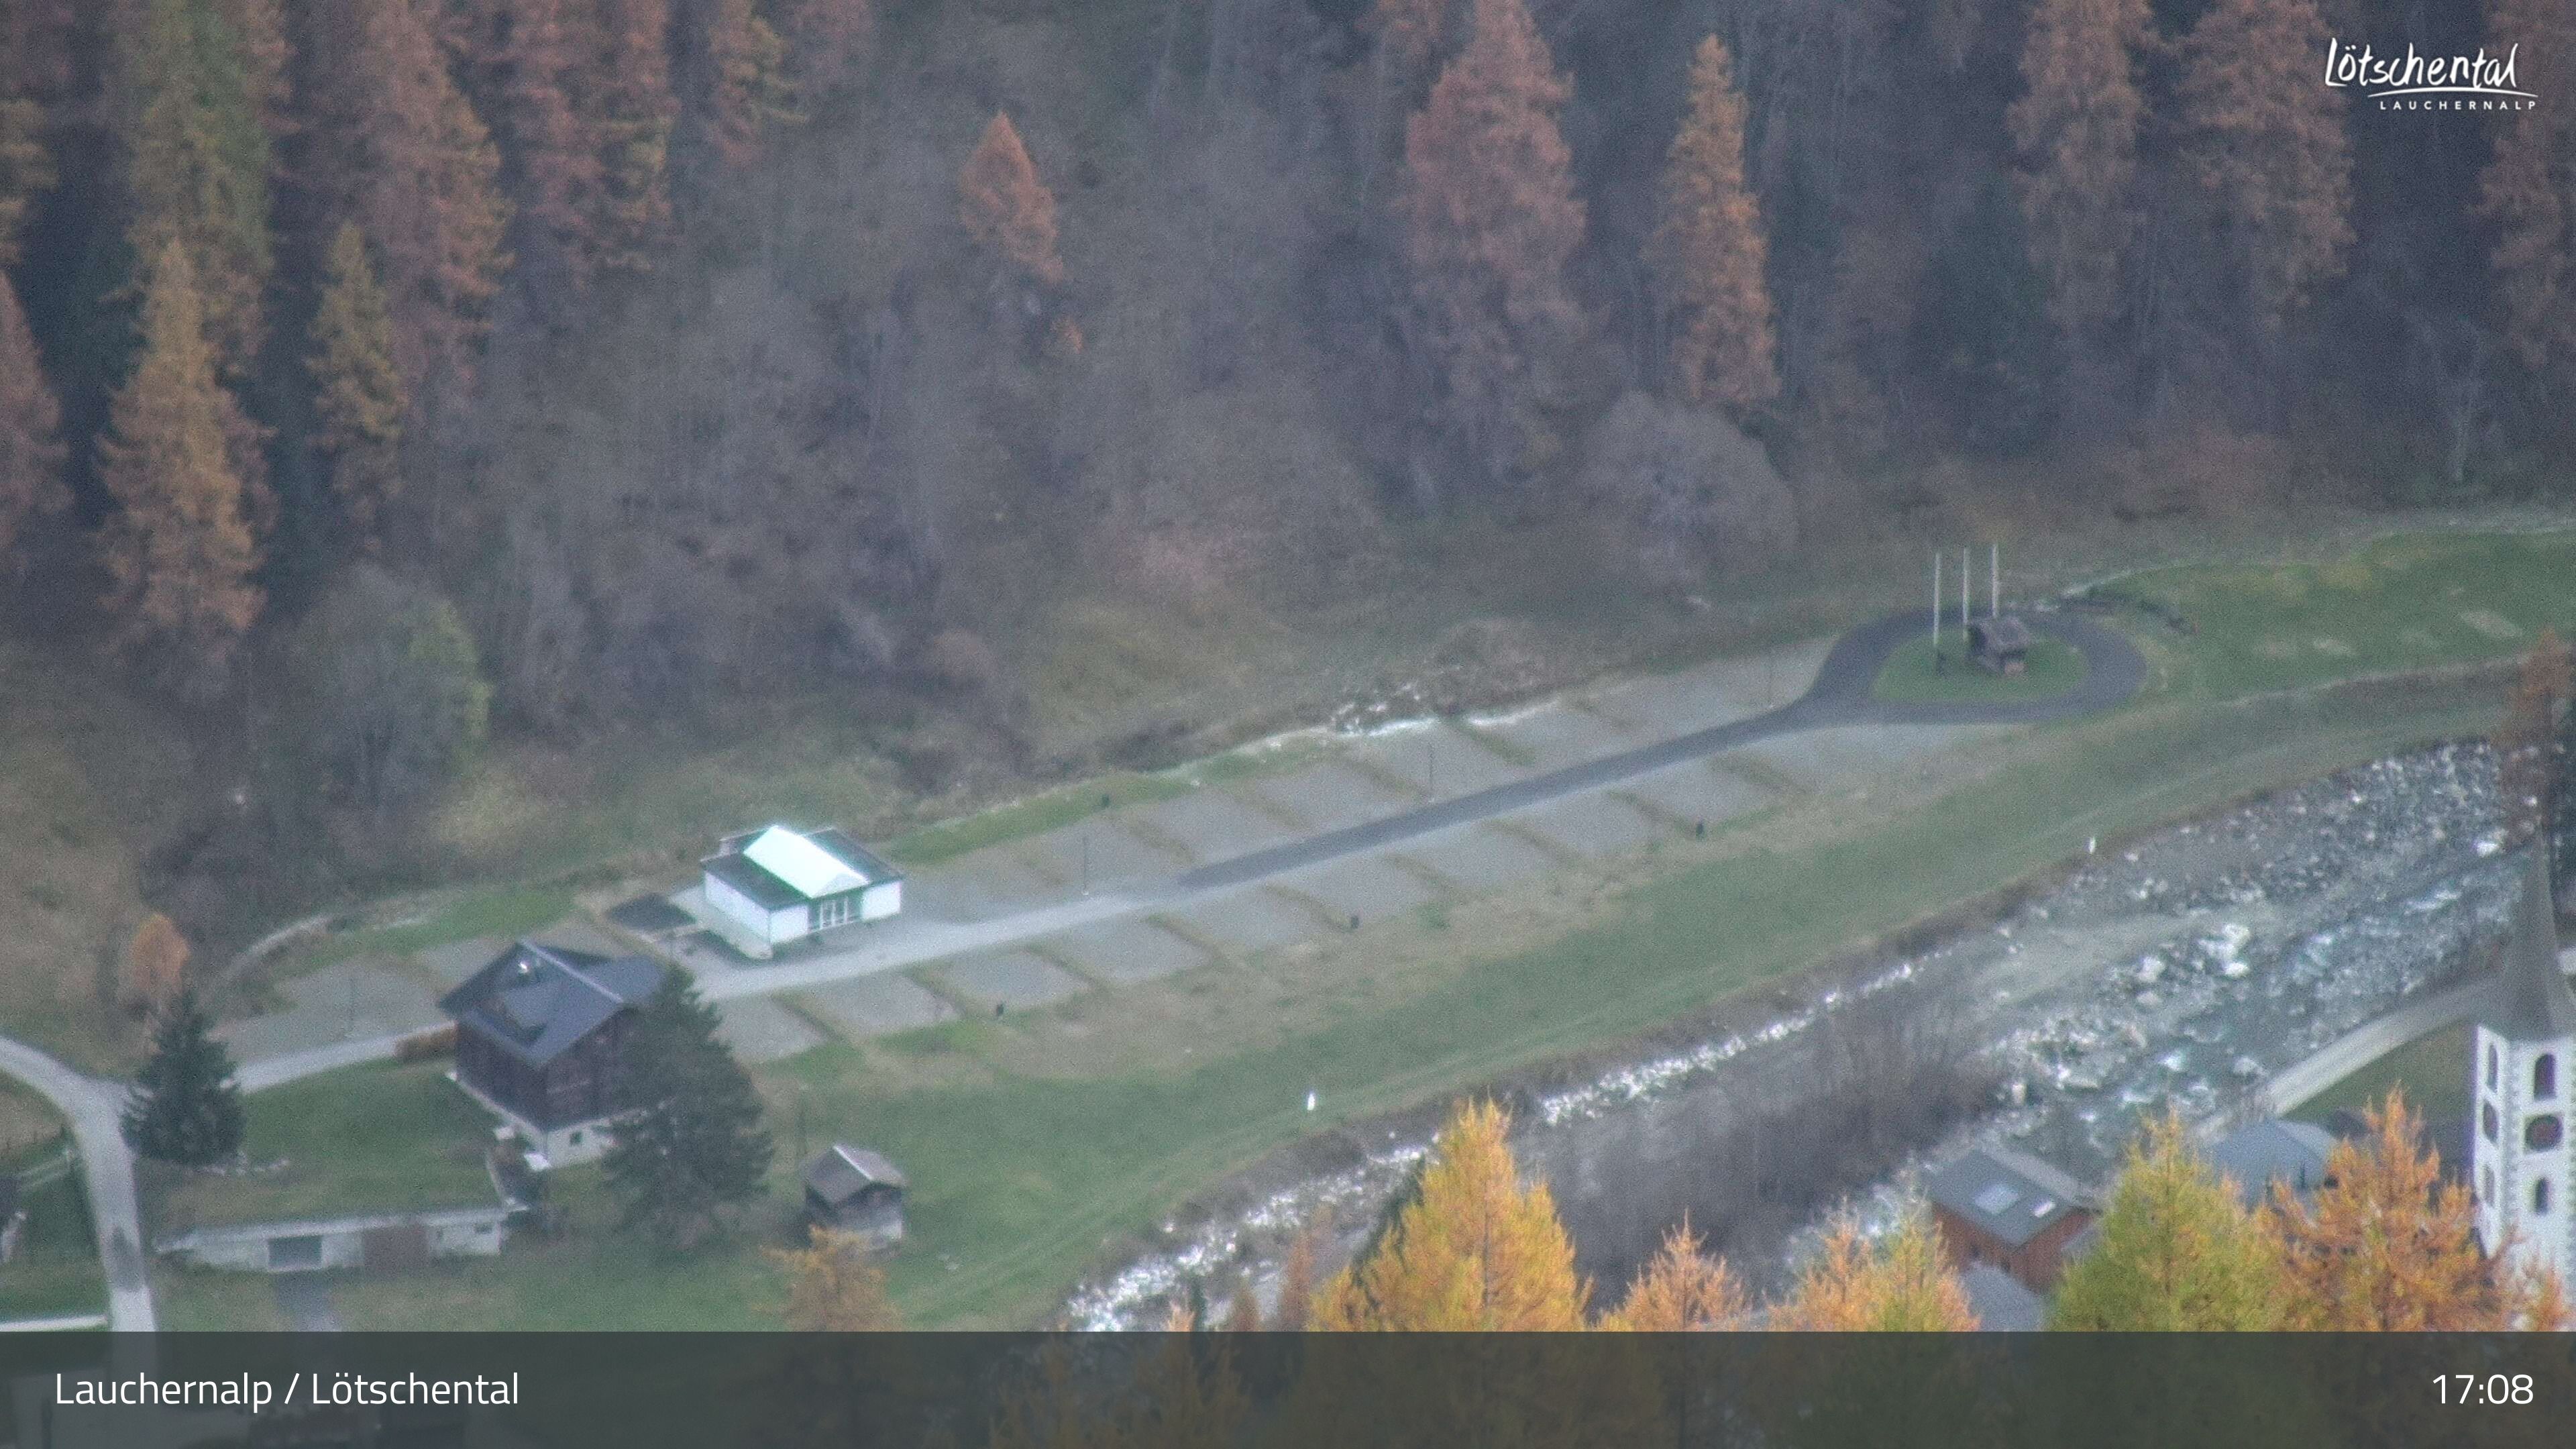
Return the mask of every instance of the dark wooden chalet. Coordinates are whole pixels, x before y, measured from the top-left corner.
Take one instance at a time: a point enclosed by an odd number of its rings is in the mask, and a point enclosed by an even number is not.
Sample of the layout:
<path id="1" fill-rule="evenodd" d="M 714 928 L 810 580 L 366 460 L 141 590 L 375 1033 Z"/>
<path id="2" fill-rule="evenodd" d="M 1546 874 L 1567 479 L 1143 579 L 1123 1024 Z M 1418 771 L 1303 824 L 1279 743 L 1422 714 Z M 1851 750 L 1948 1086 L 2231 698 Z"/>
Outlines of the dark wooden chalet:
<path id="1" fill-rule="evenodd" d="M 2025 672 L 2032 636 L 2026 624 L 2018 616 L 2001 616 L 1970 622 L 1967 626 L 1970 658 L 1980 667 L 1998 674 L 2019 674 Z"/>
<path id="2" fill-rule="evenodd" d="M 458 1083 L 528 1129 L 543 1150 L 561 1151 L 550 1139 L 577 1125 L 597 1123 L 626 1108 L 619 1089 L 621 1055 L 639 1009 L 658 988 L 667 968 L 643 957 L 611 958 L 520 940 L 442 999 L 440 1005 L 457 1023 L 456 1063 Z"/>

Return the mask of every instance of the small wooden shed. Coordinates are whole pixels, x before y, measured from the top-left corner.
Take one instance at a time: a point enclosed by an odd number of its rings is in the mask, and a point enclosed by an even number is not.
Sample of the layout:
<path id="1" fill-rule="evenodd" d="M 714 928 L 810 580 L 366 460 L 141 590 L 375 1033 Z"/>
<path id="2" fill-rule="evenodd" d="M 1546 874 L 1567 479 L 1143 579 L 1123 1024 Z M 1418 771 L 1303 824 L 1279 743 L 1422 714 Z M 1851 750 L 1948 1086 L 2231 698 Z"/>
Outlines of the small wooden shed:
<path id="1" fill-rule="evenodd" d="M 874 1151 L 836 1143 L 808 1163 L 803 1170 L 805 1212 L 812 1225 L 854 1233 L 878 1249 L 900 1242 L 904 1234 L 903 1201 L 907 1183 L 903 1174 L 888 1160 Z"/>
<path id="2" fill-rule="evenodd" d="M 2008 675 L 2024 673 L 2032 636 L 2020 617 L 2006 615 L 1970 622 L 1967 627 L 1970 658 L 1980 667 L 1994 673 Z"/>

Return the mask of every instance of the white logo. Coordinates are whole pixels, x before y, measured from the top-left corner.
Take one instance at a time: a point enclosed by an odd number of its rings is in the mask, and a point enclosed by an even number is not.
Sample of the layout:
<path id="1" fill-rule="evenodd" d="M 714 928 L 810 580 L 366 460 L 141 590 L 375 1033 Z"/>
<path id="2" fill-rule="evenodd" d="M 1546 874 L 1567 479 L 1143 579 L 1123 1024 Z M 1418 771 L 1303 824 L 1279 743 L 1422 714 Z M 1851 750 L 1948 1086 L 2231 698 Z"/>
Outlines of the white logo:
<path id="1" fill-rule="evenodd" d="M 2517 88 L 2518 43 L 2500 57 L 2492 57 L 2482 48 L 2473 55 L 2428 56 L 2419 54 L 2410 42 L 2403 57 L 2376 55 L 2367 44 L 2356 50 L 2329 39 L 2326 63 L 2326 85 L 2335 88 L 2359 87 L 2382 110 L 2523 110 L 2536 105 L 2536 94 Z"/>

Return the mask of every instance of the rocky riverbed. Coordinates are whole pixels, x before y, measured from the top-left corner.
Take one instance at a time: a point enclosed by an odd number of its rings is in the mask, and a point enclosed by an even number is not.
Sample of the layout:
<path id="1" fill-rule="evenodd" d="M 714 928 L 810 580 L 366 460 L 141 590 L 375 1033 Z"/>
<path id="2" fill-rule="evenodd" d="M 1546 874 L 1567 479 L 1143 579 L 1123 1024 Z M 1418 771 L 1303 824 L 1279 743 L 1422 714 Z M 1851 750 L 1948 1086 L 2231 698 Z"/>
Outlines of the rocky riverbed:
<path id="1" fill-rule="evenodd" d="M 2097 854 L 1993 923 L 1820 985 L 1727 1029 L 1523 1098 L 1518 1146 L 1526 1166 L 1548 1178 L 1588 1273 L 1612 1285 L 1686 1212 L 1759 1284 L 1777 1285 L 1813 1225 L 1845 1203 L 1749 1211 L 1748 1175 L 1785 1183 L 1780 1154 L 1834 1151 L 1826 1142 L 1748 1147 L 1748 1125 L 1796 1106 L 1801 1092 L 1843 1089 L 1896 1022 L 1919 1052 L 1926 1032 L 1961 1047 L 1996 1090 L 1986 1109 L 1848 1168 L 1849 1210 L 1884 1221 L 1910 1200 L 1915 1172 L 1983 1136 L 2007 1140 L 2086 1179 L 2106 1175 L 2143 1115 L 2173 1104 L 2194 1119 L 2261 1104 L 2263 1081 L 2341 1035 L 2467 969 L 2502 929 L 2516 877 L 2493 832 L 2495 768 L 2484 748 L 2458 744 L 2376 762 Z M 1102 1329 L 1156 1321 L 1188 1283 L 1267 1282 L 1297 1225 L 1327 1211 L 1350 1240 L 1374 1220 L 1424 1151 L 1421 1126 L 1406 1126 L 1324 1170 L 1277 1182 L 1166 1228 L 1155 1248 L 1072 1296 L 1065 1320 Z"/>

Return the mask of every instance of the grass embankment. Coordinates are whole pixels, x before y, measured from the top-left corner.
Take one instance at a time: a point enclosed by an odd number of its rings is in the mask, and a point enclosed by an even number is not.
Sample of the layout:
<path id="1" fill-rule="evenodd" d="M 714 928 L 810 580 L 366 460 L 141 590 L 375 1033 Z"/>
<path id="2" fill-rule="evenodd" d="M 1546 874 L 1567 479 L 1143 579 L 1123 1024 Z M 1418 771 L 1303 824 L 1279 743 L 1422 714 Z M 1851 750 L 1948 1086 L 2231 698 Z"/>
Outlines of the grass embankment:
<path id="1" fill-rule="evenodd" d="M 184 1231 L 188 1226 L 488 1203 L 494 1195 L 481 1160 L 491 1127 L 487 1115 L 444 1078 L 445 1062 L 371 1064 L 297 1082 L 249 1097 L 245 1151 L 251 1164 L 285 1163 L 276 1170 L 236 1175 L 186 1173 L 146 1163 L 147 1220 L 156 1236 Z"/>
<path id="2" fill-rule="evenodd" d="M 2283 684 L 2322 682 L 2316 661 L 2242 652 L 2229 631 L 2249 625 L 2217 601 L 2256 595 L 2243 570 L 2177 570 L 2152 580 L 2200 625 L 2195 635 L 2149 629 L 2150 693 L 2125 712 L 2037 730 L 1938 789 L 1878 791 L 1863 805 L 1831 792 L 1784 803 L 1696 848 L 1677 842 L 1624 878 L 1549 888 L 1587 897 L 1575 929 L 1511 931 L 1505 903 L 1457 907 L 1446 931 L 1403 917 L 1350 937 L 1320 962 L 1291 953 L 1071 1002 L 922 1042 L 822 1048 L 756 1072 L 781 1135 L 802 1101 L 816 1142 L 847 1136 L 887 1151 L 911 1174 L 911 1238 L 891 1269 L 900 1307 L 923 1326 L 1013 1325 L 1042 1318 L 1104 1247 L 1265 1154 L 1336 1122 L 1417 1103 L 1527 1065 L 1641 1033 L 2053 866 L 2095 836 L 2114 839 L 2260 791 L 2492 723 L 2495 699 L 2454 679 L 2389 679 L 2324 690 L 2262 692 L 2253 660 L 2284 665 Z M 753 1232 L 675 1262 L 647 1255 L 594 1214 L 576 1235 L 501 1259 L 408 1279 L 346 1284 L 338 1303 L 353 1326 L 725 1326 L 758 1323 L 779 1292 Z M 2450 570 L 2407 550 L 2375 549 L 2331 573 L 2338 619 L 2392 621 L 2378 632 L 2345 626 L 2346 654 L 2323 653 L 2336 675 L 2399 667 L 2413 616 L 2466 578 L 2454 615 L 2482 609 L 2528 631 L 2557 600 L 2516 571 L 2559 571 L 2566 549 L 2529 540 L 2454 539 Z M 2490 648 L 2453 638 L 2439 663 L 2508 652 L 2504 631 L 2473 630 Z M 771 1202 L 789 1201 L 791 1164 L 781 1160 Z M 1323 1113 L 1302 1110 L 1307 1088 L 1321 1093 Z"/>
<path id="3" fill-rule="evenodd" d="M 60 1119 L 48 1104 L 11 1084 L 0 1084 L 0 1155 L 0 1171 L 17 1176 L 20 1186 L 19 1207 L 26 1215 L 16 1258 L 0 1267 L 0 1321 L 102 1312 L 106 1301 L 106 1286 L 78 1170 Z"/>
<path id="4" fill-rule="evenodd" d="M 480 937 L 515 937 L 559 921 L 574 911 L 573 892 L 557 887 L 498 887 L 466 893 L 423 917 L 389 925 L 324 935 L 291 951 L 282 962 L 279 974 L 293 975 L 359 956 L 404 956 L 429 948 Z"/>
<path id="5" fill-rule="evenodd" d="M 1964 663 L 1964 642 L 1945 641 L 1946 666 L 1936 671 L 1933 646 L 1928 636 L 1912 639 L 1892 654 L 1873 684 L 1873 697 L 1887 702 L 1950 701 L 2018 701 L 2045 698 L 2071 688 L 2084 678 L 2088 668 L 2083 654 L 2053 637 L 2036 634 L 2028 651 L 2025 671 L 2011 675 L 1993 674 Z"/>
<path id="6" fill-rule="evenodd" d="M 1248 746 L 1170 769 L 1148 773 L 1121 772 L 1075 783 L 972 814 L 915 829 L 887 843 L 884 853 L 909 868 L 933 865 L 993 845 L 1062 828 L 1103 812 L 1185 795 L 1196 789 L 1288 770 L 1312 757 L 1317 751 L 1288 743 Z"/>
<path id="7" fill-rule="evenodd" d="M 2322 1124 L 2337 1111 L 2363 1112 L 2379 1106 L 2391 1088 L 2400 1088 L 2415 1111 L 2427 1122 L 2457 1123 L 2468 1120 L 2471 1023 L 2464 1021 L 2431 1033 L 2386 1054 L 2319 1092 L 2292 1114 L 2296 1119 Z"/>

